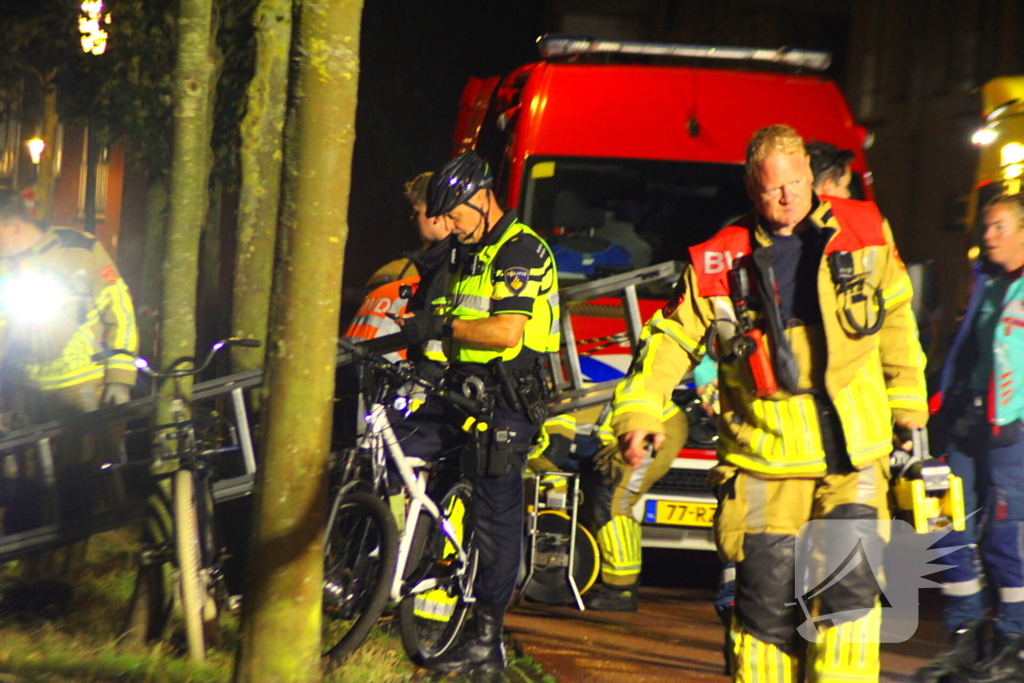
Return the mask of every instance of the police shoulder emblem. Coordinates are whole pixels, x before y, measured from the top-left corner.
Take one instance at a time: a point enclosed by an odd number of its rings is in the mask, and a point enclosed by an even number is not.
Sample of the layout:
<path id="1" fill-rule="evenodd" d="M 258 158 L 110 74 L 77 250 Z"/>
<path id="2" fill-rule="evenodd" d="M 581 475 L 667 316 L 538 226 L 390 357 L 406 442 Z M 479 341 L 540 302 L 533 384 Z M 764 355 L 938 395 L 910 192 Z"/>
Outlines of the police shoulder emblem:
<path id="1" fill-rule="evenodd" d="M 518 294 L 525 289 L 529 278 L 529 270 L 521 267 L 507 268 L 504 273 L 504 281 L 506 285 L 513 294 Z"/>

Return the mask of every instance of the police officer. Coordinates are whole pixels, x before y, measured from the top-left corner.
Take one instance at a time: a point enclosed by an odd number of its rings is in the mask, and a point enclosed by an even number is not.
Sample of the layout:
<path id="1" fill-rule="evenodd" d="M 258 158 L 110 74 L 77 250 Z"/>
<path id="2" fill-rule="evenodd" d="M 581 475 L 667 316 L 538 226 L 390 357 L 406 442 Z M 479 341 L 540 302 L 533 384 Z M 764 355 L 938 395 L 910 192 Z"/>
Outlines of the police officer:
<path id="1" fill-rule="evenodd" d="M 502 210 L 495 198 L 490 167 L 472 151 L 447 162 L 431 179 L 427 194 L 427 216 L 442 216 L 457 240 L 450 259 L 450 278 L 446 294 L 435 303 L 436 316 L 413 315 L 402 320 L 403 331 L 413 345 L 441 337 L 449 363 L 448 380 L 453 385 L 482 382 L 495 402 L 487 435 L 475 435 L 469 445 L 476 453 L 472 506 L 480 568 L 474 584 L 475 618 L 460 642 L 446 653 L 425 663 L 428 668 L 442 672 L 498 672 L 506 667 L 502 633 L 505 611 L 513 593 L 520 561 L 523 526 L 523 471 L 529 447 L 544 418 L 546 380 L 542 374 L 547 354 L 558 349 L 559 333 L 558 285 L 554 262 L 546 242 L 517 220 L 515 212 Z M 443 407 L 429 402 L 396 429 L 407 451 L 422 457 L 462 447 L 469 437 L 459 429 L 462 421 L 446 414 Z"/>
<path id="2" fill-rule="evenodd" d="M 710 473 L 720 501 L 715 521 L 716 542 L 723 561 L 736 563 L 736 598 L 731 630 L 734 681 L 800 680 L 805 647 L 809 681 L 878 681 L 879 585 L 866 561 L 843 578 L 843 590 L 824 593 L 815 609 L 833 620 L 819 623 L 820 642 L 804 644 L 796 630 L 801 620 L 794 604 L 796 534 L 811 519 L 848 520 L 851 534 L 865 533 L 864 542 L 878 541 L 875 520 L 889 518 L 887 495 L 893 428 L 912 429 L 927 422 L 924 361 L 911 308 L 911 283 L 896 251 L 888 224 L 872 203 L 818 197 L 813 193 L 810 163 L 801 138 L 791 127 L 778 125 L 756 131 L 747 149 L 746 185 L 755 209 L 691 250 L 691 263 L 682 276 L 682 290 L 649 327 L 650 333 L 633 371 L 616 392 L 613 424 L 627 462 L 641 463 L 648 443 L 657 448 L 663 440 L 660 411 L 683 374 L 713 346 L 720 359 L 719 465 Z"/>
<path id="3" fill-rule="evenodd" d="M 137 335 L 132 303 L 127 286 L 106 251 L 94 237 L 75 230 L 63 228 L 42 229 L 33 220 L 23 198 L 12 190 L 0 190 L 0 391 L 21 422 L 31 424 L 68 418 L 107 405 L 127 402 L 137 373 L 130 357 L 118 356 L 98 362 L 92 356 L 105 348 L 137 349 Z M 108 430 L 94 430 L 88 435 L 65 432 L 55 444 L 55 475 L 60 518 L 75 521 L 91 513 L 95 501 L 100 450 L 113 448 Z M 19 500 L 9 505 L 5 523 L 7 533 L 25 530 L 43 522 L 42 500 L 34 481 L 22 478 L 17 487 Z M 70 578 L 79 569 L 85 544 L 77 544 L 68 552 L 67 566 L 54 568 L 55 577 Z"/>

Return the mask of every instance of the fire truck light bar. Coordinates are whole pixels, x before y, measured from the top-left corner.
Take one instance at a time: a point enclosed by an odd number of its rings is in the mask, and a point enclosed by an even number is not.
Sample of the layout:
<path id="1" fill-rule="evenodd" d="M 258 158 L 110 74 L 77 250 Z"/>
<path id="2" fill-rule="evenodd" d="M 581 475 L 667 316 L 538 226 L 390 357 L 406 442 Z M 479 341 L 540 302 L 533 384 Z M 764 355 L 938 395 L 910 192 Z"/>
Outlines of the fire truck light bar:
<path id="1" fill-rule="evenodd" d="M 583 54 L 609 53 L 750 61 L 761 61 L 820 71 L 824 71 L 831 64 L 832 56 L 830 52 L 782 48 L 775 50 L 769 49 L 641 42 L 637 41 L 607 41 L 583 37 L 546 35 L 537 39 L 540 56 L 545 59 Z"/>

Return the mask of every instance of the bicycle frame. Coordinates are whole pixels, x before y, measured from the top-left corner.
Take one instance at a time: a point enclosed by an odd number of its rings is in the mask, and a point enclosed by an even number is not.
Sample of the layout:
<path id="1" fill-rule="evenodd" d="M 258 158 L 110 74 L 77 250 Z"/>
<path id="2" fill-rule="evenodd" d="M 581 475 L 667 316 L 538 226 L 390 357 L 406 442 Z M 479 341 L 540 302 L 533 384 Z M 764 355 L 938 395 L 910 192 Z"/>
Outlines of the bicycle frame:
<path id="1" fill-rule="evenodd" d="M 386 458 L 390 458 L 406 487 L 410 499 L 403 529 L 400 538 L 395 576 L 390 591 L 390 598 L 396 602 L 407 596 L 427 592 L 440 586 L 438 578 L 427 578 L 420 581 L 403 592 L 405 569 L 410 557 L 413 538 L 421 514 L 425 511 L 438 526 L 445 538 L 455 550 L 461 567 L 456 575 L 466 601 L 471 602 L 471 578 L 465 570 L 469 565 L 469 559 L 449 518 L 442 513 L 438 506 L 426 493 L 428 474 L 418 470 L 426 464 L 422 459 L 406 455 L 402 449 L 387 416 L 387 407 L 380 402 L 373 404 L 366 420 L 367 430 L 361 438 L 359 449 L 371 452 L 373 477 L 372 487 L 375 492 L 387 492 L 386 482 L 387 478 Z M 340 488 L 331 507 L 328 528 L 332 526 L 342 497 L 360 482 L 351 480 Z"/>

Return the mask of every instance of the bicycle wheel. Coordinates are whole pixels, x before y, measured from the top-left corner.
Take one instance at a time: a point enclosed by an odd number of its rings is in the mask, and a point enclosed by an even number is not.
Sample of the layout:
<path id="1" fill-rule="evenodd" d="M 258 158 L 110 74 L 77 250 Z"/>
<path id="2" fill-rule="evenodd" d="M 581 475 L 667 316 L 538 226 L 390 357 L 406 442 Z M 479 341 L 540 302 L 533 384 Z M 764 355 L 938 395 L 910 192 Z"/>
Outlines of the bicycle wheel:
<path id="1" fill-rule="evenodd" d="M 168 561 L 172 538 L 172 520 L 169 500 L 162 489 L 157 488 L 146 500 L 146 515 L 142 526 L 141 541 L 142 551 L 127 620 L 123 632 L 126 641 L 135 644 L 142 644 L 160 639 L 163 635 L 173 606 L 172 568 Z"/>
<path id="2" fill-rule="evenodd" d="M 381 499 L 369 493 L 350 493 L 335 498 L 330 512 L 325 543 L 322 641 L 326 670 L 331 670 L 361 645 L 383 612 L 387 601 L 395 571 L 398 537 L 397 526 L 389 509 Z"/>
<path id="3" fill-rule="evenodd" d="M 469 604 L 461 586 L 460 578 L 471 589 L 477 566 L 477 555 L 473 543 L 474 532 L 470 510 L 472 491 L 470 485 L 459 483 L 450 488 L 438 506 L 454 528 L 456 537 L 468 557 L 467 567 L 460 566 L 454 546 L 442 533 L 437 523 L 417 525 L 416 534 L 426 534 L 416 570 L 410 573 L 405 585 L 410 591 L 399 604 L 399 622 L 403 645 L 409 657 L 418 664 L 443 653 L 455 642 L 465 623 Z M 439 586 L 431 590 L 418 591 L 417 586 L 434 578 Z"/>
<path id="4" fill-rule="evenodd" d="M 192 471 L 181 469 L 174 473 L 174 511 L 176 556 L 178 565 L 178 579 L 184 625 L 189 656 L 193 661 L 205 661 L 206 645 L 204 631 L 204 611 L 207 595 L 205 576 L 203 570 L 201 540 L 194 478 Z"/>

